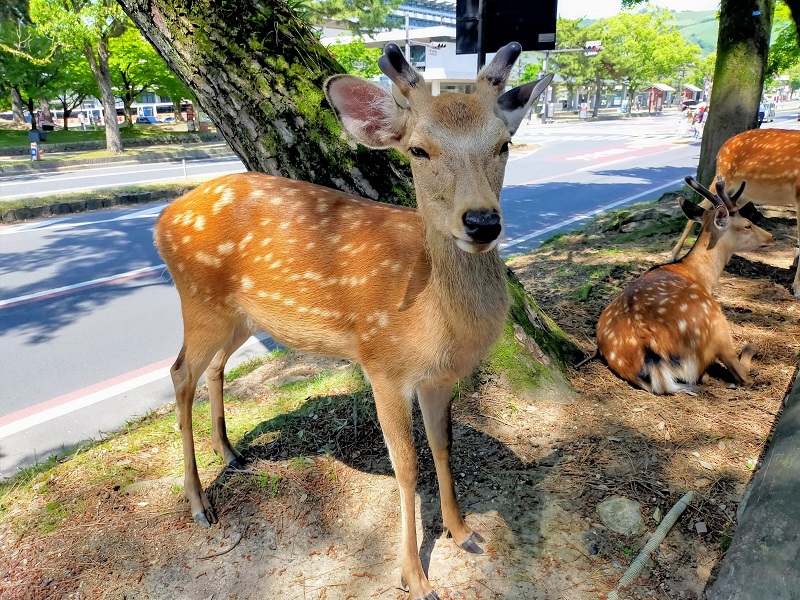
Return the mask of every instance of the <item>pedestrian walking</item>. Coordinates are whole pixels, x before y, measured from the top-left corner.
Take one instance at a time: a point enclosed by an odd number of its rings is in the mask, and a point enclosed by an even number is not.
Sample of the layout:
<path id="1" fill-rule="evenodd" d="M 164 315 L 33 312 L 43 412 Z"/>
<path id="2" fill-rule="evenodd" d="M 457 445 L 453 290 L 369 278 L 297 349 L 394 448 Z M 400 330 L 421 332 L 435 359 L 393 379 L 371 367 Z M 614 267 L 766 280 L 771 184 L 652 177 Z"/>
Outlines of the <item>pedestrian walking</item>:
<path id="1" fill-rule="evenodd" d="M 85 131 L 86 129 L 86 120 L 83 112 L 79 112 L 77 118 L 82 130 Z"/>

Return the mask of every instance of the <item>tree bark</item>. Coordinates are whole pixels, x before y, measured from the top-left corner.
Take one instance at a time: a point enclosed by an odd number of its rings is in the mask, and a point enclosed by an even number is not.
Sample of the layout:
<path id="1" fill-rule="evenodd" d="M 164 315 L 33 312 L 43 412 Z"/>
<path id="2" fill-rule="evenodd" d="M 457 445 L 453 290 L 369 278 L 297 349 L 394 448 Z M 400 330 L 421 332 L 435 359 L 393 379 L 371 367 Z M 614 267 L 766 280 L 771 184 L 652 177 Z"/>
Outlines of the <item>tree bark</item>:
<path id="1" fill-rule="evenodd" d="M 12 122 L 16 125 L 25 125 L 24 108 L 24 104 L 19 90 L 16 86 L 11 88 L 12 112 Z"/>
<path id="2" fill-rule="evenodd" d="M 38 128 L 36 114 L 34 110 L 34 101 L 31 96 L 26 102 L 28 111 L 30 116 L 30 120 L 31 130 L 37 130 Z"/>
<path id="3" fill-rule="evenodd" d="M 722 144 L 734 135 L 758 127 L 758 107 L 763 89 L 764 76 L 769 46 L 775 0 L 721 0 L 716 65 L 707 123 L 704 130 L 697 179 L 703 186 L 709 186 L 715 176 L 717 155 Z"/>
<path id="4" fill-rule="evenodd" d="M 599 110 L 602 96 L 602 87 L 603 83 L 601 78 L 599 72 L 595 72 L 595 99 L 593 111 L 592 116 L 597 118 Z"/>
<path id="5" fill-rule="evenodd" d="M 42 122 L 53 125 L 54 121 L 49 101 L 45 98 L 39 98 L 40 106 L 42 113 Z"/>
<path id="6" fill-rule="evenodd" d="M 310 28 L 291 11 L 284 0 L 229 0 L 222 4 L 211 0 L 199 0 L 189 5 L 173 0 L 120 0 L 120 4 L 176 74 L 194 93 L 201 109 L 208 114 L 231 147 L 249 169 L 312 182 L 370 198 L 406 205 L 414 204 L 408 162 L 399 153 L 367 150 L 342 138 L 340 124 L 324 99 L 322 85 L 326 78 L 343 71 L 333 57 L 318 42 Z"/>
<path id="7" fill-rule="evenodd" d="M 101 91 L 101 101 L 104 111 L 107 150 L 114 153 L 119 154 L 123 152 L 123 146 L 116 111 L 116 103 L 113 91 L 108 60 L 108 39 L 101 38 L 96 47 L 97 53 L 91 45 L 84 46 L 84 52 Z"/>

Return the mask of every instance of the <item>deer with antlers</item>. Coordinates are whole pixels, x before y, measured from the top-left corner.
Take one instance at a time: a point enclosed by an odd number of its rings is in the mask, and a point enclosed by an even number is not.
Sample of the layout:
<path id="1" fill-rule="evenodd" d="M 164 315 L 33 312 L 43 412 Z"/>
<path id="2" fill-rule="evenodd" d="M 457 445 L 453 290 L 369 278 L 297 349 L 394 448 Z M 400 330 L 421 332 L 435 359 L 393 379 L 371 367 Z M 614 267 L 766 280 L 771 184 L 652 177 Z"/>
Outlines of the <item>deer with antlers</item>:
<path id="1" fill-rule="evenodd" d="M 734 136 L 725 142 L 718 153 L 716 169 L 717 177 L 733 188 L 747 180 L 747 187 L 738 204 L 740 208 L 747 203 L 787 206 L 793 207 L 800 212 L 800 131 L 780 129 L 752 129 Z M 694 223 L 690 219 L 672 252 L 672 261 L 676 260 L 681 251 Z M 800 263 L 798 263 L 792 287 L 795 298 L 800 299 Z M 703 199 L 704 209 L 712 205 Z M 794 256 L 797 263 L 800 252 L 799 248 Z M 797 222 L 799 240 L 800 238 L 800 221 Z"/>
<path id="2" fill-rule="evenodd" d="M 185 465 L 185 494 L 196 522 L 206 527 L 218 519 L 201 485 L 195 459 L 191 413 L 198 377 L 206 369 L 211 409 L 213 446 L 227 464 L 238 468 L 243 458 L 226 436 L 221 380 L 226 360 L 257 328 L 290 347 L 360 362 L 371 383 L 379 420 L 400 489 L 402 524 L 402 576 L 414 599 L 437 599 L 422 567 L 417 548 L 415 498 L 418 469 L 412 434 L 412 401 L 418 399 L 436 468 L 444 527 L 462 549 L 480 553 L 479 538 L 465 522 L 458 507 L 450 464 L 451 431 L 450 408 L 454 382 L 468 375 L 501 334 L 509 307 L 504 265 L 497 247 L 503 225 L 499 201 L 510 140 L 531 105 L 553 76 L 505 91 L 506 81 L 522 47 L 514 42 L 502 48 L 478 76 L 475 94 L 431 95 L 419 73 L 408 64 L 396 44 L 387 45 L 378 65 L 406 97 L 408 106 L 400 107 L 389 92 L 370 82 L 343 74 L 328 79 L 324 92 L 346 130 L 356 141 L 373 148 L 396 148 L 409 155 L 419 209 L 413 210 L 370 201 L 314 185 L 255 173 L 231 175 L 211 181 L 170 204 L 159 218 L 154 239 L 179 291 L 184 324 L 184 343 L 172 368 Z"/>
<path id="3" fill-rule="evenodd" d="M 597 326 L 598 352 L 617 375 L 634 385 L 656 394 L 673 393 L 690 389 L 699 381 L 714 360 L 720 359 L 738 384 L 748 384 L 751 359 L 756 353 L 756 347 L 746 343 L 739 358 L 735 351 L 729 325 L 712 292 L 725 266 L 734 253 L 765 247 L 773 243 L 773 236 L 738 214 L 737 201 L 744 189 L 745 181 L 731 197 L 726 194 L 724 181 L 717 181 L 715 194 L 688 176 L 686 182 L 710 202 L 714 208 L 708 210 L 683 198 L 678 199 L 682 209 L 689 219 L 702 224 L 701 233 L 689 253 L 679 261 L 654 268 L 634 280 L 602 313 Z"/>

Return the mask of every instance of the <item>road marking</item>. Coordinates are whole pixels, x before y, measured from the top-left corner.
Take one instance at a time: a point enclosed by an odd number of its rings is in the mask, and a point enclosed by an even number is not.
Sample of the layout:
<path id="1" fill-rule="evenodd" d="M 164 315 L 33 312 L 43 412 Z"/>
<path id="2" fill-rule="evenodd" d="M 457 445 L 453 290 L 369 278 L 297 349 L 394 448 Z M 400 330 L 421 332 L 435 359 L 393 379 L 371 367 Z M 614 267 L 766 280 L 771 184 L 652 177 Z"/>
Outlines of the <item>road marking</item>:
<path id="1" fill-rule="evenodd" d="M 68 217 L 54 219 L 36 222 L 19 225 L 0 228 L 0 235 L 7 235 L 25 232 L 48 227 L 60 222 L 66 221 Z"/>
<path id="2" fill-rule="evenodd" d="M 134 184 L 131 182 L 118 182 L 114 183 L 75 188 L 71 188 L 67 191 L 74 193 L 109 188 L 117 188 Z M 228 174 L 243 172 L 247 170 L 244 166 L 239 168 L 216 171 L 212 173 L 205 173 L 198 175 L 193 175 L 192 178 L 196 180 L 201 177 L 209 178 L 213 178 Z M 2 199 L 7 200 L 34 197 L 50 196 L 59 193 L 55 191 L 49 192 L 38 191 L 29 193 L 12 195 L 3 195 Z M 150 182 L 177 180 L 181 180 L 185 178 L 182 174 L 163 177 L 151 177 L 144 181 L 135 182 L 137 185 Z M 61 183 L 59 182 L 49 181 L 46 183 Z"/>
<path id="3" fill-rule="evenodd" d="M 39 224 L 39 227 L 33 228 L 24 227 L 11 229 L 0 229 L 0 236 L 21 233 L 25 233 L 31 231 L 38 232 L 48 230 L 52 230 L 63 231 L 84 226 L 90 226 L 98 224 L 123 221 L 130 219 L 139 219 L 144 218 L 157 217 L 163 209 L 169 203 L 162 203 L 155 206 L 145 209 L 113 218 L 88 221 L 81 221 L 69 223 L 63 223 L 67 218 L 61 219 L 57 219 Z"/>
<path id="4" fill-rule="evenodd" d="M 164 162 L 152 167 L 133 170 L 124 170 L 117 167 L 105 167 L 94 169 L 81 169 L 82 174 L 78 175 L 56 176 L 47 178 L 40 175 L 44 182 L 52 183 L 85 179 L 92 179 L 98 177 L 97 171 L 115 169 L 119 169 L 121 175 L 128 175 L 144 173 L 170 171 L 183 169 L 183 164 L 180 162 Z M 207 163 L 207 158 L 200 161 L 187 161 L 187 168 L 197 169 L 209 165 L 203 164 L 198 164 L 198 162 Z M 31 178 L 25 181 L 5 183 L 2 187 L 8 187 L 24 185 L 27 186 L 31 185 Z M 208 164 L 215 165 L 234 163 L 240 162 L 238 158 L 225 159 L 227 160 L 212 161 Z M 173 166 L 166 167 L 168 164 Z"/>
<path id="5" fill-rule="evenodd" d="M 0 439 L 4 438 L 42 424 L 46 422 L 130 391 L 147 384 L 169 377 L 170 368 L 177 357 L 172 357 L 55 398 L 20 410 L 5 416 L 0 416 Z M 257 344 L 263 344 L 269 337 L 266 333 L 251 337 L 241 346 L 240 351 Z"/>
<path id="6" fill-rule="evenodd" d="M 48 299 L 66 294 L 76 290 L 108 284 L 117 283 L 146 275 L 157 271 L 166 269 L 166 264 L 161 264 L 154 266 L 141 268 L 131 271 L 88 281 L 43 291 L 11 298 L 4 300 L 0 300 L 0 310 L 33 302 Z"/>
<path id="7" fill-rule="evenodd" d="M 574 217 L 526 234 L 521 237 L 500 244 L 500 250 L 512 247 L 579 221 L 593 217 L 615 207 L 632 201 L 652 193 L 682 184 L 685 180 L 681 179 L 653 188 L 600 207 L 592 211 L 578 215 Z"/>

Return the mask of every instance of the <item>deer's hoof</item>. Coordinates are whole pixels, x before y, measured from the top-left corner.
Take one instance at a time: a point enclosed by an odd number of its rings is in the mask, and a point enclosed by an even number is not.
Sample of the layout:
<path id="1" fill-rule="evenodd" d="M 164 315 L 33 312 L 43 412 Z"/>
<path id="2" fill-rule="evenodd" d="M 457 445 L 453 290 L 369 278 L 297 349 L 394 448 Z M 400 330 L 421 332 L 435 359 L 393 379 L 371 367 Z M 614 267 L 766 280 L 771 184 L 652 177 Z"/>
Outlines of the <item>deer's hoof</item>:
<path id="1" fill-rule="evenodd" d="M 234 470 L 243 470 L 245 467 L 245 461 L 243 457 L 237 457 L 232 460 L 228 463 L 227 467 Z"/>
<path id="2" fill-rule="evenodd" d="M 475 532 L 472 532 L 468 538 L 463 542 L 459 546 L 468 552 L 476 554 L 482 554 L 483 552 L 482 548 L 475 542 L 483 542 L 486 540 L 484 538 Z"/>
<path id="3" fill-rule="evenodd" d="M 437 594 L 433 591 L 432 591 L 422 596 L 421 596 L 415 599 L 416 600 L 440 600 Z"/>
<path id="4" fill-rule="evenodd" d="M 212 508 L 208 508 L 204 510 L 206 511 L 195 513 L 193 516 L 194 521 L 200 526 L 204 528 L 207 528 L 211 526 L 211 524 L 216 524 L 218 521 L 217 517 L 215 513 Z"/>

